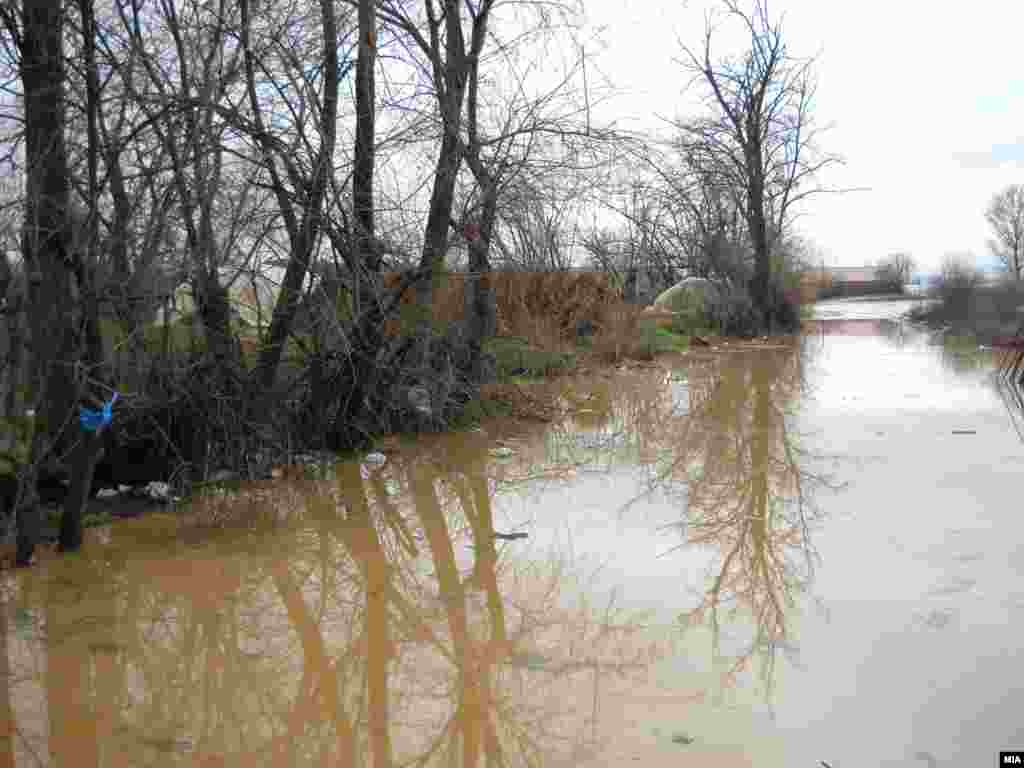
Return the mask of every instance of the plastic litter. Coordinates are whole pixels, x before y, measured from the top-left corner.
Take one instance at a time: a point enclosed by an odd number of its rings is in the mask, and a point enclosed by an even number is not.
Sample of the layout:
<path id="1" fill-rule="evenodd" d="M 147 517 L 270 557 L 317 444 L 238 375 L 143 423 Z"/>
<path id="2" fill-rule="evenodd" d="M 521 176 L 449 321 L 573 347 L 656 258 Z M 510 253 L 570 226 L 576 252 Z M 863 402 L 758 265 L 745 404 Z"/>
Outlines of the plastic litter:
<path id="1" fill-rule="evenodd" d="M 80 422 L 81 426 L 85 431 L 92 432 L 98 432 L 110 424 L 112 420 L 112 407 L 119 397 L 116 391 L 110 400 L 106 401 L 100 410 L 95 410 L 80 406 Z"/>
<path id="2" fill-rule="evenodd" d="M 177 500 L 172 494 L 170 484 L 158 481 L 152 481 L 145 486 L 142 490 L 142 495 L 156 501 L 163 501 L 168 502 Z"/>

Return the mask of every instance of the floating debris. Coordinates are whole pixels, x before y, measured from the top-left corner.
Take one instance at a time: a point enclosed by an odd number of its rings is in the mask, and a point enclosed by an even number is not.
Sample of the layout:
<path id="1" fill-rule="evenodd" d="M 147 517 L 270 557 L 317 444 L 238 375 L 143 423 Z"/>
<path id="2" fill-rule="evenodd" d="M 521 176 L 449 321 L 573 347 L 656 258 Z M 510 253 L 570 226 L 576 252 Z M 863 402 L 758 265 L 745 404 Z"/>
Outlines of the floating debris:
<path id="1" fill-rule="evenodd" d="M 158 481 L 153 481 L 136 490 L 136 495 L 148 498 L 157 501 L 172 503 L 180 500 L 172 494 L 170 484 Z"/>
<path id="2" fill-rule="evenodd" d="M 508 458 L 515 455 L 515 451 L 507 446 L 500 446 L 490 450 L 490 456 L 497 458 Z"/>
<path id="3" fill-rule="evenodd" d="M 378 467 L 384 465 L 387 461 L 386 455 L 380 452 L 371 452 L 364 457 L 364 462 L 372 466 L 376 466 Z"/>
<path id="4" fill-rule="evenodd" d="M 494 539 L 505 540 L 519 540 L 528 538 L 528 533 L 524 532 L 503 533 L 499 532 L 494 532 Z"/>
<path id="5" fill-rule="evenodd" d="M 976 430 L 970 429 L 964 429 L 960 430 L 953 430 L 952 433 L 954 435 L 975 435 L 977 434 Z"/>
<path id="6" fill-rule="evenodd" d="M 144 738 L 140 740 L 142 744 L 162 753 L 187 752 L 192 751 L 194 747 L 192 741 L 186 738 Z"/>
<path id="7" fill-rule="evenodd" d="M 673 743 L 684 745 L 689 745 L 694 743 L 695 739 L 684 732 L 678 731 L 673 733 L 672 738 Z"/>

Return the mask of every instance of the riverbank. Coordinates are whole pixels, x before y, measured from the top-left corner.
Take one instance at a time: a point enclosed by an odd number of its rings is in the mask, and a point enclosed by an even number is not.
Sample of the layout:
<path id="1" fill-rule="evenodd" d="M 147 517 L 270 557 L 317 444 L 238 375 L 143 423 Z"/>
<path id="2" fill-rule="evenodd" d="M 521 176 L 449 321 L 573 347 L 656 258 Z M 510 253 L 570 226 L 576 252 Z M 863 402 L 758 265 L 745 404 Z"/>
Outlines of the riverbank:
<path id="1" fill-rule="evenodd" d="M 619 372 L 655 366 L 658 357 L 683 353 L 690 347 L 691 337 L 665 328 L 656 328 L 652 322 L 634 326 L 629 334 L 580 335 L 575 342 L 540 346 L 523 337 L 507 336 L 492 339 L 486 348 L 495 361 L 495 380 L 482 386 L 479 399 L 468 404 L 457 420 L 447 426 L 452 431 L 475 429 L 488 420 L 506 419 L 545 423 L 569 416 L 572 411 L 560 403 L 557 380 L 562 377 L 614 375 Z M 248 482 L 235 472 L 220 470 L 189 489 L 176 488 L 164 482 L 153 482 L 140 486 L 101 490 L 98 496 L 90 498 L 83 515 L 83 527 L 94 528 L 152 513 L 186 509 L 205 494 L 231 492 Z M 351 455 L 297 452 L 290 463 L 269 468 L 262 477 L 249 480 L 275 480 L 291 474 L 312 472 L 326 461 L 347 459 Z M 59 533 L 60 504 L 44 500 L 40 505 L 42 516 L 40 539 L 45 547 L 53 548 Z M 405 433 L 383 433 L 373 438 L 368 446 L 354 455 L 373 455 L 393 448 Z M 13 557 L 13 526 L 9 526 L 0 543 L 0 567 L 10 567 Z M 708 346 L 712 341 L 698 336 L 701 345 Z"/>

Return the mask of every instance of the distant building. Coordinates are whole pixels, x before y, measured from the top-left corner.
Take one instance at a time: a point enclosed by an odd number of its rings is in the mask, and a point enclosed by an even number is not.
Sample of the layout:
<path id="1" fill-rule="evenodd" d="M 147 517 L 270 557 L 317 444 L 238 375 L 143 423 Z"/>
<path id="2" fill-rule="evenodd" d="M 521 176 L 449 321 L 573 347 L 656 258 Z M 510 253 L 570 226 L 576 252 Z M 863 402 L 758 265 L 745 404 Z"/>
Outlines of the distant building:
<path id="1" fill-rule="evenodd" d="M 827 269 L 832 279 L 833 283 L 869 283 L 877 280 L 877 269 L 872 266 L 862 266 L 860 267 L 833 267 Z"/>
<path id="2" fill-rule="evenodd" d="M 823 270 L 824 284 L 819 291 L 818 298 L 826 298 L 878 294 L 892 292 L 894 287 L 890 281 L 879 279 L 877 267 L 872 266 L 858 266 L 854 267 L 827 267 Z"/>

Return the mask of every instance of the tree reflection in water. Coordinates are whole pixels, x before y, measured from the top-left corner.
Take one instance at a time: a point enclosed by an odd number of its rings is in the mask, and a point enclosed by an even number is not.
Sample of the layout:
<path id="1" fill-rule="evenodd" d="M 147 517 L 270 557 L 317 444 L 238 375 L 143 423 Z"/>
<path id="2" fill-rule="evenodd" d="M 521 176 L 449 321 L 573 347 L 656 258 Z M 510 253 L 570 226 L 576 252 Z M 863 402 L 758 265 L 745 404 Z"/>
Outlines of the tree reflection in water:
<path id="1" fill-rule="evenodd" d="M 800 396 L 806 389 L 804 370 L 807 358 L 800 340 L 769 348 L 740 350 L 706 359 L 703 365 L 690 366 L 688 408 L 672 420 L 671 439 L 664 445 L 653 488 L 672 491 L 686 509 L 679 527 L 685 542 L 676 549 L 681 553 L 692 548 L 709 548 L 717 553 L 697 605 L 682 617 L 686 627 L 706 626 L 711 631 L 714 655 L 721 665 L 724 685 L 728 685 L 756 659 L 766 699 L 770 699 L 779 652 L 797 661 L 798 646 L 789 625 L 798 596 L 810 590 L 816 557 L 810 534 L 823 514 L 815 499 L 818 491 L 839 489 L 828 475 L 811 468 L 822 466 L 822 457 L 812 455 L 802 447 L 795 419 Z M 727 619 L 736 631 L 749 621 L 749 637 L 727 656 L 722 653 L 722 625 Z"/>
<path id="2" fill-rule="evenodd" d="M 684 504 L 685 545 L 717 551 L 713 570 L 687 622 L 710 627 L 718 654 L 723 624 L 752 621 L 753 635 L 724 665 L 730 681 L 756 657 L 769 690 L 777 652 L 795 646 L 786 616 L 813 576 L 812 528 L 820 514 L 812 498 L 829 481 L 813 473 L 792 424 L 804 366 L 799 347 L 781 349 L 737 352 L 694 359 L 682 373 L 649 370 L 565 386 L 566 424 L 523 437 L 513 461 L 495 462 L 484 434 L 426 437 L 381 467 L 342 463 L 325 476 L 248 485 L 236 493 L 205 498 L 182 516 L 159 515 L 113 526 L 76 557 L 46 559 L 33 571 L 6 575 L 4 614 L 8 681 L 1 757 L 13 765 L 376 766 L 574 765 L 616 749 L 617 731 L 600 727 L 602 702 L 623 702 L 647 685 L 650 665 L 667 653 L 672 639 L 648 626 L 649 617 L 592 595 L 590 577 L 570 556 L 537 553 L 531 541 L 497 542 L 492 501 L 497 488 L 570 482 L 578 468 L 642 467 L 655 489 L 673 491 Z M 192 536 L 195 520 L 216 525 Z"/>
<path id="3" fill-rule="evenodd" d="M 182 517 L 158 516 L 117 525 L 75 557 L 45 560 L 35 570 L 13 574 L 5 610 L 9 674 L 6 754 L 15 765 L 375 766 L 408 765 L 571 765 L 612 735 L 595 731 L 599 685 L 627 684 L 662 652 L 644 638 L 642 617 L 581 598 L 588 576 L 566 559 L 539 557 L 495 543 L 491 500 L 495 483 L 486 444 L 436 439 L 379 469 L 344 463 L 330 477 L 294 479 L 287 484 L 254 484 Z M 35 634 L 11 630 L 11 616 L 40 607 L 45 627 Z M 217 519 L 219 528 L 190 538 L 182 520 Z"/>
<path id="4" fill-rule="evenodd" d="M 996 389 L 1006 409 L 1012 424 L 1018 436 L 1024 443 L 1024 378 L 1020 377 L 1014 365 L 1020 357 L 1018 352 L 1011 357 L 1007 355 L 1000 361 L 998 372 L 995 378 Z"/>

